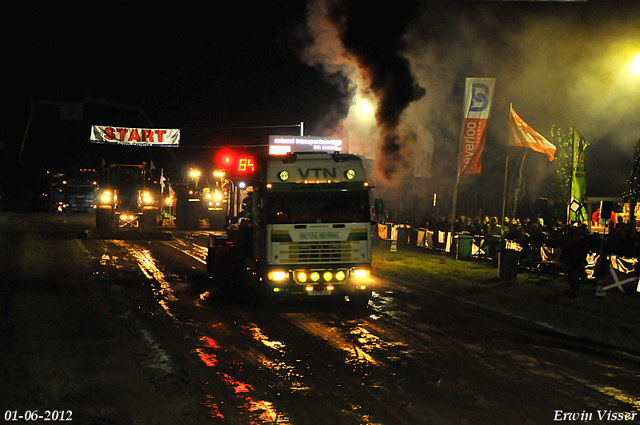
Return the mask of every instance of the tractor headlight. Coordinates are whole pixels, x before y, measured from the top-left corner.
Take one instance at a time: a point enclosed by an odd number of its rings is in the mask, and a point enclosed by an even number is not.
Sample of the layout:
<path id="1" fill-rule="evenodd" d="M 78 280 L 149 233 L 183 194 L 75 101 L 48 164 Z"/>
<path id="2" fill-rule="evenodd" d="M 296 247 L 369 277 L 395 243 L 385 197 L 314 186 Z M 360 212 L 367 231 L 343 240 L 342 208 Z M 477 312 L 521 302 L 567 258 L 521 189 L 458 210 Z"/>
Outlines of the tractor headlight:
<path id="1" fill-rule="evenodd" d="M 146 205 L 154 204 L 153 203 L 153 199 L 152 195 L 148 192 L 144 191 L 142 195 L 142 203 Z"/>

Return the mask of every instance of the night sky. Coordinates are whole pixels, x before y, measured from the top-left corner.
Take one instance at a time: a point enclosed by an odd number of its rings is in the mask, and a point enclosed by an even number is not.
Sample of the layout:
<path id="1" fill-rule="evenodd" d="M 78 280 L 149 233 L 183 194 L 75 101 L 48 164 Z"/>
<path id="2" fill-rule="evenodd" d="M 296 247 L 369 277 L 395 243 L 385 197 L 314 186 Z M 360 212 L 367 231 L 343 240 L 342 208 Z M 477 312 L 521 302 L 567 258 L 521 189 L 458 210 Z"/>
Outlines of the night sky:
<path id="1" fill-rule="evenodd" d="M 7 114 L 2 129 L 3 191 L 18 169 L 16 160 L 28 121 L 31 101 L 46 101 L 35 108 L 23 155 L 23 166 L 62 168 L 105 157 L 160 156 L 157 160 L 175 163 L 209 158 L 214 145 L 267 143 L 269 134 L 299 134 L 298 123 L 305 121 L 305 134 L 323 136 L 356 134 L 374 147 L 380 180 L 404 195 L 428 199 L 437 191 L 446 200 L 455 177 L 462 96 L 466 76 L 496 78 L 496 90 L 483 162 L 483 175 L 462 181 L 465 188 L 484 204 L 500 203 L 505 156 L 520 156 L 522 152 L 506 146 L 506 126 L 510 102 L 528 124 L 549 139 L 551 126 L 576 127 L 591 145 L 586 155 L 590 195 L 618 196 L 630 169 L 634 147 L 640 135 L 640 77 L 635 81 L 625 76 L 625 62 L 640 51 L 640 1 L 543 2 L 421 1 L 401 2 L 351 1 L 293 1 L 191 2 L 164 7 L 151 2 L 21 2 L 6 9 L 0 20 L 5 42 L 4 59 Z M 87 143 L 91 124 L 182 129 L 182 147 L 169 154 L 129 148 L 109 149 Z M 420 180 L 419 188 L 407 184 L 414 143 L 427 130 L 434 140 L 432 178 Z M 542 197 L 555 169 L 543 155 L 533 154 L 528 165 L 530 198 Z M 363 131 L 351 106 L 359 98 L 370 100 L 378 113 Z M 59 102 L 85 102 L 82 120 L 60 120 Z"/>

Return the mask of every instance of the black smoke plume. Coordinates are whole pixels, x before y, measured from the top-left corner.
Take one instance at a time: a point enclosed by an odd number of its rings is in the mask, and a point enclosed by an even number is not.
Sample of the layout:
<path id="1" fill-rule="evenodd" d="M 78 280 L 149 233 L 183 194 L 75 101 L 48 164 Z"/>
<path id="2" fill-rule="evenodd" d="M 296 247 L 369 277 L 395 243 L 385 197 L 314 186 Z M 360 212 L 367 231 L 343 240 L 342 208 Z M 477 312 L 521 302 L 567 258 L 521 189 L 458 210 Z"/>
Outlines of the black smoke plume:
<path id="1" fill-rule="evenodd" d="M 382 142 L 378 167 L 387 182 L 399 168 L 404 166 L 400 152 L 402 145 L 397 129 L 402 113 L 410 103 L 419 99 L 425 95 L 425 89 L 419 86 L 412 75 L 409 62 L 402 54 L 407 49 L 403 37 L 408 23 L 419 15 L 419 8 L 416 2 L 404 2 L 400 3 L 385 1 L 337 0 L 330 3 L 328 9 L 328 19 L 337 30 L 340 41 L 347 55 L 355 62 L 363 80 L 378 100 L 376 115 Z"/>

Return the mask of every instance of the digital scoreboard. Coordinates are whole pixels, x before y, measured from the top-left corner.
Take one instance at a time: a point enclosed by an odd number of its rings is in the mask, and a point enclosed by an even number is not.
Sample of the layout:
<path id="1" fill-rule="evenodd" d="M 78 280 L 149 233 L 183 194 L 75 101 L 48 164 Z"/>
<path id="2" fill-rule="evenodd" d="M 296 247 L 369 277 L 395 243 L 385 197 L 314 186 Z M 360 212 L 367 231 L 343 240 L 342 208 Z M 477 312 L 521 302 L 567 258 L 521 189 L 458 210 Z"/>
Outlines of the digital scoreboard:
<path id="1" fill-rule="evenodd" d="M 255 158 L 251 155 L 229 150 L 226 150 L 219 153 L 216 157 L 216 164 L 224 169 L 227 176 L 233 180 L 245 179 L 249 180 L 253 178 L 255 170 Z"/>

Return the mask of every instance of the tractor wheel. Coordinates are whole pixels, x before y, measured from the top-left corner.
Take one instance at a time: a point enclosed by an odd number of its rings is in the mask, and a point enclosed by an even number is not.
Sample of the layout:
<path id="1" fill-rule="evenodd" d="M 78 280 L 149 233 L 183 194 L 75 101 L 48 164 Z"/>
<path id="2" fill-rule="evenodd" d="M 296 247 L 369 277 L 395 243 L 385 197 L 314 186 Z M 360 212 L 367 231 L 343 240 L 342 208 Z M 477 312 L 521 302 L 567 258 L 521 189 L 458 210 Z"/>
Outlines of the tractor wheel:
<path id="1" fill-rule="evenodd" d="M 155 208 L 151 210 L 144 210 L 142 215 L 140 218 L 141 222 L 140 223 L 140 227 L 142 232 L 149 233 L 156 231 L 157 227 L 157 220 L 158 212 Z"/>
<path id="2" fill-rule="evenodd" d="M 112 209 L 97 209 L 95 217 L 96 217 L 96 230 L 100 232 L 107 232 L 113 230 L 114 224 L 114 213 Z"/>

